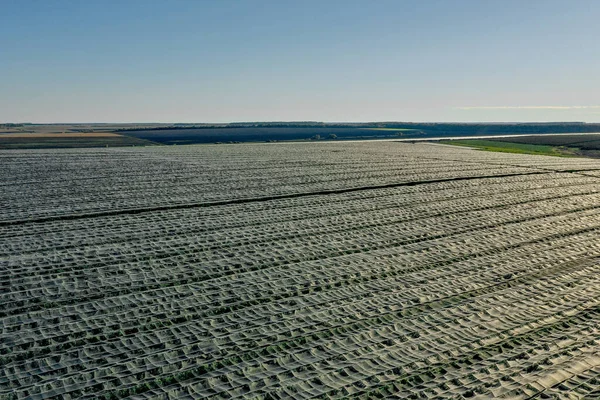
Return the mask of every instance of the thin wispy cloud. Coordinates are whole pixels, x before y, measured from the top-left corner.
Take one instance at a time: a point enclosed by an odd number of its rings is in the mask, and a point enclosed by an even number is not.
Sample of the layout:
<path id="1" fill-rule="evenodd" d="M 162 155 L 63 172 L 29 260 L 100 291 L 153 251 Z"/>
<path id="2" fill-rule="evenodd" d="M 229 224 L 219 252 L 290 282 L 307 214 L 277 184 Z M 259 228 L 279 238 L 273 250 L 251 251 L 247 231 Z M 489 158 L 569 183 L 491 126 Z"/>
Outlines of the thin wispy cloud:
<path id="1" fill-rule="evenodd" d="M 577 105 L 575 106 L 476 106 L 454 107 L 454 109 L 459 110 L 567 110 L 590 109 L 600 109 L 600 105 Z"/>

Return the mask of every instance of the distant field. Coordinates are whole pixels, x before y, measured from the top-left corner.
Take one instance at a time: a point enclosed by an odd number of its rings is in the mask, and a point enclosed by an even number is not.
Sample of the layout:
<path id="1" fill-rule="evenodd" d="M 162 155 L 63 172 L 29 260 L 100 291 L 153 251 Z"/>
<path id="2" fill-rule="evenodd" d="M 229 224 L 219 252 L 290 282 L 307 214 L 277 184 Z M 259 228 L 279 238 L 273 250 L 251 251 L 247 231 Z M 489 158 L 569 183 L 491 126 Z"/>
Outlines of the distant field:
<path id="1" fill-rule="evenodd" d="M 128 124 L 78 123 L 72 123 L 70 124 L 31 124 L 4 126 L 0 125 L 0 134 L 8 132 L 15 133 L 80 133 L 103 132 L 112 132 L 118 129 L 128 128 L 157 127 L 163 126 L 165 124 Z"/>
<path id="2" fill-rule="evenodd" d="M 190 144 L 240 141 L 241 142 L 255 142 L 297 140 L 309 140 L 318 135 L 322 139 L 328 139 L 330 135 L 334 135 L 338 139 L 362 139 L 388 137 L 395 137 L 394 131 L 382 131 L 364 128 L 328 128 L 312 127 L 308 128 L 296 127 L 236 127 L 232 128 L 173 129 L 143 130 L 119 132 L 125 135 L 166 144 Z"/>
<path id="3" fill-rule="evenodd" d="M 481 150 L 510 153 L 525 154 L 547 155 L 564 157 L 576 155 L 575 152 L 565 148 L 560 148 L 556 146 L 536 144 L 517 143 L 513 143 L 513 138 L 507 138 L 507 141 L 498 139 L 490 140 L 471 139 L 449 140 L 439 141 L 439 143 L 444 144 L 476 148 Z"/>
<path id="4" fill-rule="evenodd" d="M 582 156 L 587 157 L 600 158 L 600 134 L 578 134 L 576 135 L 539 135 L 504 137 L 495 137 L 483 140 L 474 140 L 468 139 L 441 141 L 440 143 L 479 148 L 483 150 L 515 153 L 534 154 L 540 154 L 558 156 Z"/>
<path id="5" fill-rule="evenodd" d="M 493 140 L 497 142 L 508 142 L 524 144 L 560 146 L 575 148 L 586 150 L 600 150 L 600 134 L 585 134 L 583 135 L 536 135 L 505 138 L 494 138 Z"/>
<path id="6" fill-rule="evenodd" d="M 129 146 L 136 146 L 155 145 L 155 143 L 142 139 L 111 133 L 104 133 L 96 132 L 94 133 L 0 133 L 0 149 L 37 149 L 60 148 L 108 147 Z"/>
<path id="7" fill-rule="evenodd" d="M 114 133 L 102 132 L 80 133 L 82 132 L 54 133 L 21 133 L 0 133 L 0 139 L 13 138 L 27 139 L 32 138 L 38 139 L 41 138 L 59 138 L 63 139 L 68 138 L 101 138 L 108 137 L 112 138 L 119 137 L 124 137 Z"/>
<path id="8" fill-rule="evenodd" d="M 476 124 L 381 122 L 349 123 L 329 123 L 305 121 L 298 122 L 251 122 L 229 123 L 67 123 L 55 124 L 0 124 L 0 133 L 61 133 L 101 133 L 113 132 L 126 136 L 163 144 L 196 144 L 242 142 L 341 140 L 364 140 L 400 137 L 409 138 L 475 137 L 479 136 L 533 134 L 599 132 L 600 124 L 571 123 L 529 124 Z M 34 144 L 38 147 L 68 147 L 79 146 L 83 144 L 64 142 L 60 143 L 52 142 Z M 13 143 L 4 145 L 13 148 L 28 148 L 28 143 Z M 120 145 L 129 146 L 136 143 L 122 141 L 121 144 L 104 143 L 104 146 Z M 99 146 L 95 142 L 83 146 Z"/>

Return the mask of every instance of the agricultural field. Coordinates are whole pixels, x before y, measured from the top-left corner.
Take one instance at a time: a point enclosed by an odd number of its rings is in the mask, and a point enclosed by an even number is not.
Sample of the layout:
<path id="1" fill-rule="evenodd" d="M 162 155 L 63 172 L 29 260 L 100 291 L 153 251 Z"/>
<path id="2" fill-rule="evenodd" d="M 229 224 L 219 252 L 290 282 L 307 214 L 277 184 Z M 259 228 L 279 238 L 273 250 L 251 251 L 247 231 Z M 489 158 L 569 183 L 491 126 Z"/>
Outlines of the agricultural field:
<path id="1" fill-rule="evenodd" d="M 580 136 L 584 132 L 599 132 L 600 124 L 569 123 L 565 124 L 457 124 L 401 123 L 381 123 L 344 124 L 304 123 L 249 123 L 195 126 L 163 126 L 140 128 L 135 126 L 118 129 L 116 133 L 165 144 L 190 144 L 236 142 L 295 141 L 305 141 L 317 138 L 326 139 L 333 135 L 338 139 L 353 140 L 392 138 L 398 137 L 419 139 L 428 138 L 447 138 L 467 136 L 514 135 L 529 133 L 538 133 L 540 137 L 550 133 L 577 132 Z"/>
<path id="2" fill-rule="evenodd" d="M 537 145 L 558 146 L 578 148 L 589 150 L 600 150 L 600 134 L 595 134 L 589 133 L 587 134 L 551 135 L 537 135 L 497 138 L 491 139 L 495 141 L 517 143 L 524 144 Z"/>
<path id="3" fill-rule="evenodd" d="M 226 142 L 254 142 L 302 140 L 337 138 L 342 139 L 366 139 L 393 138 L 404 132 L 418 132 L 414 130 L 390 129 L 376 129 L 349 127 L 269 127 L 222 127 L 184 128 L 170 129 L 166 128 L 154 129 L 126 129 L 118 132 L 131 137 L 166 144 L 192 144 Z"/>
<path id="4" fill-rule="evenodd" d="M 547 145 L 532 143 L 521 143 L 513 140 L 513 138 L 497 138 L 492 137 L 484 139 L 462 139 L 442 140 L 438 142 L 442 144 L 469 147 L 481 150 L 509 153 L 526 154 L 545 155 L 565 157 L 577 156 L 576 152 L 572 149 L 560 146 Z"/>
<path id="5" fill-rule="evenodd" d="M 248 398 L 271 399 L 463 398 L 490 399 L 600 398 L 600 160 L 488 152 L 453 146 L 369 141 L 0 151 L 0 281 L 0 399 L 215 399 Z"/>
<path id="6" fill-rule="evenodd" d="M 538 135 L 515 136 L 509 137 L 491 137 L 481 140 L 468 139 L 452 140 L 446 140 L 440 141 L 440 143 L 477 148 L 483 150 L 514 153 L 533 154 L 539 154 L 569 157 L 583 157 L 600 158 L 600 134 L 587 133 L 589 134 L 560 134 Z"/>
<path id="7" fill-rule="evenodd" d="M 114 147 L 131 146 L 143 146 L 156 145 L 158 144 L 146 140 L 130 137 L 108 132 L 89 132 L 81 133 L 77 132 L 55 133 L 0 133 L 0 150 L 9 149 L 41 149 L 64 148 Z"/>

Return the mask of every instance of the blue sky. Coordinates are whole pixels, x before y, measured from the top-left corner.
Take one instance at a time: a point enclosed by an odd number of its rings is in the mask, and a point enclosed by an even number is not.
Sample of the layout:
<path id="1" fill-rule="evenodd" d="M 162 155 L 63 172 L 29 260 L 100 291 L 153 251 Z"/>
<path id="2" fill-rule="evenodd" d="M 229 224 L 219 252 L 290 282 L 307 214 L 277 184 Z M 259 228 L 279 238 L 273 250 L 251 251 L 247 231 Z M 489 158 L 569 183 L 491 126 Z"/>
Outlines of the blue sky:
<path id="1" fill-rule="evenodd" d="M 600 121 L 600 1 L 594 0 L 473 0 L 364 0 L 301 0 L 175 1 L 131 0 L 114 1 L 0 0 L 0 122 L 200 122 L 309 120 L 340 121 Z"/>

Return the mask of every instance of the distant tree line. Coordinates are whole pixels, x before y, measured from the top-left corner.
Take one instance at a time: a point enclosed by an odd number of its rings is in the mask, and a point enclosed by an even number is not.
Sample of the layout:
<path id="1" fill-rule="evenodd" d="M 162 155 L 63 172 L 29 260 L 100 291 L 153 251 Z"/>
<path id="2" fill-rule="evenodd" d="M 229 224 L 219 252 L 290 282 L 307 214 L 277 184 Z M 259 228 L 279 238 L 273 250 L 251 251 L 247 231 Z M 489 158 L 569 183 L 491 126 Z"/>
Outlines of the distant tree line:
<path id="1" fill-rule="evenodd" d="M 4 129 L 13 128 L 22 127 L 26 125 L 30 125 L 31 124 L 21 123 L 2 123 L 4 124 L 0 124 L 0 129 Z"/>

